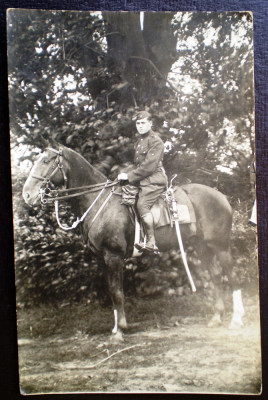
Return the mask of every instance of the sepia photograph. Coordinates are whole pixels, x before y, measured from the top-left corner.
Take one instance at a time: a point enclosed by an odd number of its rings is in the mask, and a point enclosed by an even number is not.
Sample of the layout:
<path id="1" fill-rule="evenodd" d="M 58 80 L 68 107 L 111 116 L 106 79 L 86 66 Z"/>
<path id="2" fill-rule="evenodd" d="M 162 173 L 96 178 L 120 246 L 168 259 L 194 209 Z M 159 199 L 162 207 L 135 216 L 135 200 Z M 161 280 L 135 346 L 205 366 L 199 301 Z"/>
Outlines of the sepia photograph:
<path id="1" fill-rule="evenodd" d="M 222 12 L 160 12 L 62 11 L 27 9 L 8 9 L 7 16 L 9 106 L 12 183 L 19 376 L 21 394 L 78 393 L 148 393 L 261 394 L 262 386 L 255 152 L 254 71 L 253 15 L 250 11 Z"/>

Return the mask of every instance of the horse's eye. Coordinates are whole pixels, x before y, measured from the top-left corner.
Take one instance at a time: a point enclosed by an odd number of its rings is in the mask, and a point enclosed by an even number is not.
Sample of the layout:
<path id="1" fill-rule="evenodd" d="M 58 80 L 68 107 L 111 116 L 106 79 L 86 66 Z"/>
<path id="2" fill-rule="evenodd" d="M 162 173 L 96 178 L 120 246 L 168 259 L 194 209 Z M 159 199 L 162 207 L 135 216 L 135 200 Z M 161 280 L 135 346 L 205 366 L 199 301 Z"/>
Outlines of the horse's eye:
<path id="1" fill-rule="evenodd" d="M 46 164 L 50 161 L 49 160 L 48 158 L 43 158 L 42 162 Z"/>

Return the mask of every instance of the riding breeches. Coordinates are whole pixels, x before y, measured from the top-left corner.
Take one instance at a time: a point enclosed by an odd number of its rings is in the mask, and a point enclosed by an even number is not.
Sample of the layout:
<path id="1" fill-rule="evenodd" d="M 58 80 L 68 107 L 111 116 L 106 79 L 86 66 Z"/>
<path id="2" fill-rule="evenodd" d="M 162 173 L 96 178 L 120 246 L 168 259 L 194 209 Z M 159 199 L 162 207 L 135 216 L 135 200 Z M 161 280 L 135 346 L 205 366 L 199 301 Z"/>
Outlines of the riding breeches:
<path id="1" fill-rule="evenodd" d="M 148 213 L 151 209 L 154 204 L 161 194 L 165 191 L 166 187 L 167 186 L 154 185 L 150 184 L 145 186 L 140 186 L 139 196 L 137 204 L 137 208 L 139 212 L 140 216 L 142 216 Z"/>

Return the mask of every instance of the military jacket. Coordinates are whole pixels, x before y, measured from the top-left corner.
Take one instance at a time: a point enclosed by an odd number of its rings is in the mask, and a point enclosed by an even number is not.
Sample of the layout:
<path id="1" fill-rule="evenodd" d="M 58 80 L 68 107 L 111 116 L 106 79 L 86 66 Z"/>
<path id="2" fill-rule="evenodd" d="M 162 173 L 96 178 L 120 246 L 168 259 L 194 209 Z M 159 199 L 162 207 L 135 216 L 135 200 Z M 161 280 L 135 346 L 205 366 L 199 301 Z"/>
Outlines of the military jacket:
<path id="1" fill-rule="evenodd" d="M 162 163 L 164 152 L 164 144 L 158 134 L 150 130 L 146 135 L 141 135 L 135 146 L 135 153 L 134 162 L 137 167 L 128 173 L 128 179 L 130 184 L 136 184 L 138 183 L 142 186 L 150 185 L 154 185 L 165 186 L 167 183 L 167 179 Z"/>

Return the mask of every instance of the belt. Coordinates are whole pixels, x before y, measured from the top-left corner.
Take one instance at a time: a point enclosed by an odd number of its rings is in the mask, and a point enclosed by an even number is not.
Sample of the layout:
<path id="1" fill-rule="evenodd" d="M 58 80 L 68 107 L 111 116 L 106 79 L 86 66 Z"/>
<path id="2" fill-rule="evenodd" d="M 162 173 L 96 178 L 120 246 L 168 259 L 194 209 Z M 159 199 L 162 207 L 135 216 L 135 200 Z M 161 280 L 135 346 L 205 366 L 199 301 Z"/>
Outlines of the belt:
<path id="1" fill-rule="evenodd" d="M 166 174 L 165 169 L 164 169 L 162 161 L 160 161 L 157 167 L 157 170 L 161 170 L 164 174 Z"/>
<path id="2" fill-rule="evenodd" d="M 166 176 L 166 174 L 165 170 L 163 166 L 158 166 L 157 169 L 158 171 L 162 171 L 165 176 Z"/>
<path id="3" fill-rule="evenodd" d="M 158 164 L 157 168 L 156 169 L 156 170 L 159 169 L 163 170 L 165 172 L 162 161 L 161 160 Z M 137 167 L 141 167 L 140 166 L 139 162 L 138 164 L 136 164 Z"/>

